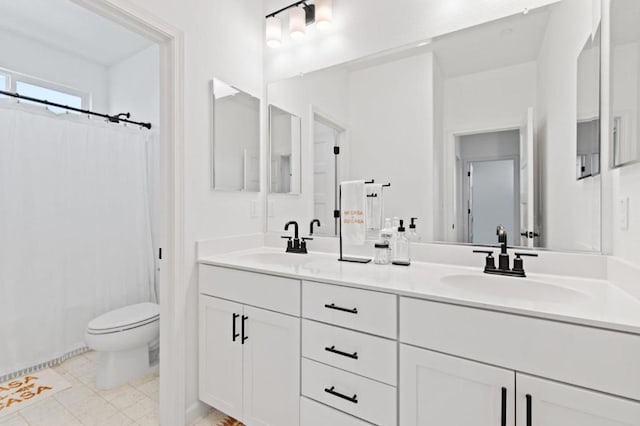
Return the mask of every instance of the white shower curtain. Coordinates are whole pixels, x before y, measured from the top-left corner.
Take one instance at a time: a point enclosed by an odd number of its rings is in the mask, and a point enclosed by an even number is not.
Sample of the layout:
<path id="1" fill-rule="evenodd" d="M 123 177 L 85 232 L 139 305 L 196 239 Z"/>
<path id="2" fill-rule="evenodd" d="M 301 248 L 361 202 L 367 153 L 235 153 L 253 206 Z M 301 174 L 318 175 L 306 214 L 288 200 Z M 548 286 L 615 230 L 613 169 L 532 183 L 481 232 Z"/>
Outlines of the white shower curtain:
<path id="1" fill-rule="evenodd" d="M 0 100 L 0 377 L 63 357 L 86 346 L 83 337 L 88 322 L 97 315 L 118 307 L 154 299 L 154 259 L 149 206 L 150 190 L 148 160 L 153 138 L 149 130 L 132 128 L 74 114 L 56 115 L 38 106 L 17 104 L 12 100 Z"/>

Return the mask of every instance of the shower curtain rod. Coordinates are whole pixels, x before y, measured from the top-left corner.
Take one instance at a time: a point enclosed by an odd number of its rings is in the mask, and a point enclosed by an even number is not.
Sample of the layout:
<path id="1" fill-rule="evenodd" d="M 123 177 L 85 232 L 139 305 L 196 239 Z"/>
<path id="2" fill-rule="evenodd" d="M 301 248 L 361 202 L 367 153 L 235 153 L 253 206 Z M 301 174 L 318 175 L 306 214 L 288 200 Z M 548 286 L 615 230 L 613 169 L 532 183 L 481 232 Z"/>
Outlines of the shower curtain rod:
<path id="1" fill-rule="evenodd" d="M 102 117 L 113 123 L 118 123 L 122 122 L 137 125 L 149 129 L 152 127 L 151 123 L 145 123 L 129 120 L 130 116 L 130 113 L 122 113 L 115 115 L 111 115 L 94 112 L 52 102 L 22 95 L 16 93 L 0 90 L 0 95 L 4 95 L 33 102 L 65 109 L 85 114 Z"/>

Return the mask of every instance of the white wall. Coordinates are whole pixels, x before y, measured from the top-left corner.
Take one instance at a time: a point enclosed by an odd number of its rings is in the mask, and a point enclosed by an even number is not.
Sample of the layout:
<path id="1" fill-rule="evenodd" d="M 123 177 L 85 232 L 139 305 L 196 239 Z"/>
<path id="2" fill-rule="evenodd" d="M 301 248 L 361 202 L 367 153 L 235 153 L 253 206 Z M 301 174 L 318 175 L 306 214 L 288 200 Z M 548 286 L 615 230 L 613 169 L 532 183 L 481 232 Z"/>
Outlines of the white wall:
<path id="1" fill-rule="evenodd" d="M 527 8 L 531 9 L 555 2 L 558 0 L 397 0 L 392 2 L 385 0 L 334 0 L 333 27 L 324 34 L 311 27 L 303 40 L 291 40 L 285 35 L 282 46 L 276 49 L 266 49 L 265 54 L 265 75 L 268 82 L 324 68 L 405 45 L 411 44 L 440 35 L 518 13 Z M 264 0 L 264 15 L 268 14 L 290 3 L 286 0 Z M 283 24 L 286 29 L 287 15 L 282 13 Z"/>
<path id="2" fill-rule="evenodd" d="M 16 72 L 81 91 L 92 94 L 92 109 L 101 112 L 108 110 L 108 71 L 106 67 L 71 54 L 45 45 L 30 39 L 8 32 L 0 31 L 0 67 Z"/>
<path id="3" fill-rule="evenodd" d="M 537 128 L 543 179 L 541 183 L 543 213 L 541 231 L 543 245 L 559 250 L 600 250 L 600 177 L 577 180 L 574 164 L 576 155 L 577 81 L 577 62 L 579 55 L 592 31 L 592 13 L 583 0 L 565 0 L 553 9 L 538 59 L 538 71 Z"/>
<path id="4" fill-rule="evenodd" d="M 433 66 L 433 54 L 430 52 L 354 71 L 349 75 L 349 142 L 350 146 L 349 179 L 373 179 L 382 183 L 392 182 L 391 188 L 386 188 L 384 194 L 385 216 L 404 218 L 408 224 L 409 217 L 418 217 L 421 225 L 421 235 L 427 240 L 433 240 L 434 215 L 433 200 L 434 173 L 429 165 L 433 164 L 434 87 Z"/>
<path id="5" fill-rule="evenodd" d="M 178 321 L 185 321 L 177 326 L 185 331 L 185 341 L 187 357 L 187 369 L 185 397 L 188 409 L 198 407 L 197 385 L 198 381 L 197 360 L 197 276 L 195 241 L 223 236 L 262 232 L 262 208 L 257 217 L 250 217 L 250 201 L 263 199 L 260 194 L 217 193 L 211 190 L 209 81 L 215 77 L 257 97 L 262 97 L 262 68 L 263 26 L 262 5 L 260 0 L 220 0 L 212 1 L 186 0 L 178 2 L 171 0 L 106 0 L 110 3 L 136 14 L 136 9 L 141 8 L 184 32 L 184 82 L 185 166 L 185 260 L 189 281 L 173 283 L 177 288 L 177 294 L 185 295 L 174 308 Z"/>
<path id="6" fill-rule="evenodd" d="M 160 119 L 160 55 L 159 46 L 153 45 L 138 53 L 108 68 L 109 93 L 108 91 L 109 112 L 113 114 L 124 112 L 130 112 L 133 121 L 151 122 L 154 127 L 158 126 Z"/>
<path id="7" fill-rule="evenodd" d="M 506 127 L 519 127 L 525 120 L 528 108 L 536 105 L 536 63 L 531 61 L 526 63 L 448 79 L 444 83 L 444 128 L 446 134 L 504 129 Z"/>

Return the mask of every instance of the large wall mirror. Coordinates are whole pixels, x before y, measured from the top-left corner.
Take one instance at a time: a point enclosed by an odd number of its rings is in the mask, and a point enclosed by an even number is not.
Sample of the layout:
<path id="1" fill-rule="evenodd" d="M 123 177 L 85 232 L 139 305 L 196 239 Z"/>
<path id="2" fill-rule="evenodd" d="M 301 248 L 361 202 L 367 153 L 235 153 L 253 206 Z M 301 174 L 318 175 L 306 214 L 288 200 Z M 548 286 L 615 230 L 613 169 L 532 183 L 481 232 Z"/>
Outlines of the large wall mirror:
<path id="1" fill-rule="evenodd" d="M 213 79 L 211 83 L 212 117 L 212 185 L 214 190 L 256 192 L 260 191 L 260 100 L 218 79 Z"/>
<path id="2" fill-rule="evenodd" d="M 611 0 L 611 57 L 612 121 L 613 131 L 611 145 L 611 166 L 618 167 L 634 163 L 640 161 L 640 16 L 640 0 Z"/>
<path id="3" fill-rule="evenodd" d="M 284 222 L 294 219 L 306 223 L 324 211 L 333 211 L 338 182 L 359 179 L 392 184 L 381 191 L 383 217 L 416 218 L 422 241 L 481 245 L 496 244 L 496 226 L 501 223 L 508 231 L 510 245 L 568 251 L 601 251 L 601 185 L 599 171 L 599 137 L 588 142 L 589 178 L 576 178 L 576 154 L 581 155 L 583 134 L 599 126 L 599 21 L 600 12 L 583 0 L 562 0 L 534 10 L 445 35 L 413 46 L 268 84 L 269 103 L 282 103 L 302 119 L 302 193 L 294 204 L 289 200 L 269 199 L 268 230 L 280 233 Z M 326 214 L 326 227 L 324 235 L 334 234 L 334 221 Z M 327 141 L 340 149 L 335 158 L 328 154 Z M 369 227 L 374 237 L 379 223 Z M 318 124 L 330 124 L 328 131 Z"/>

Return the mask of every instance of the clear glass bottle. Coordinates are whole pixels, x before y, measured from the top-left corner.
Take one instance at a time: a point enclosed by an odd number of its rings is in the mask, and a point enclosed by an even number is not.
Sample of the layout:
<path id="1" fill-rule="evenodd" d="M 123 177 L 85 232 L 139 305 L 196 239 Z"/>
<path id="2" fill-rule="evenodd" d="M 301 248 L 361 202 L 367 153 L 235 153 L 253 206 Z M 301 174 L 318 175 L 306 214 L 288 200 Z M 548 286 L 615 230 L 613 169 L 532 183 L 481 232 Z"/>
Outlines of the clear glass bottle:
<path id="1" fill-rule="evenodd" d="M 395 233 L 392 227 L 392 222 L 390 218 L 385 218 L 385 222 L 384 227 L 379 234 L 379 238 L 380 242 L 385 242 L 389 245 L 389 249 L 392 255 L 393 250 L 393 246 L 395 242 Z"/>
<path id="2" fill-rule="evenodd" d="M 422 241 L 421 240 L 421 236 L 417 233 L 415 221 L 419 218 L 411 218 L 411 222 L 409 226 L 409 230 L 407 233 L 407 237 L 409 241 L 413 243 Z"/>
<path id="3" fill-rule="evenodd" d="M 392 263 L 396 265 L 401 265 L 406 266 L 410 265 L 410 242 L 405 233 L 404 221 L 400 220 L 396 239 L 395 248 L 392 254 L 393 256 Z"/>
<path id="4" fill-rule="evenodd" d="M 386 265 L 390 263 L 391 259 L 389 245 L 387 241 L 375 242 L 375 251 L 374 262 L 375 264 Z"/>

